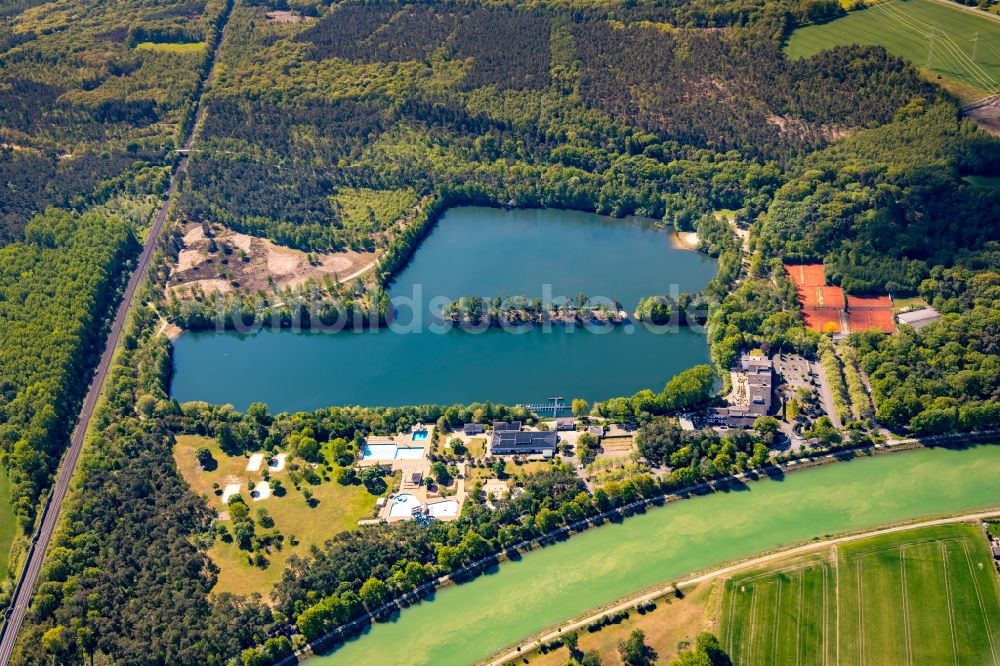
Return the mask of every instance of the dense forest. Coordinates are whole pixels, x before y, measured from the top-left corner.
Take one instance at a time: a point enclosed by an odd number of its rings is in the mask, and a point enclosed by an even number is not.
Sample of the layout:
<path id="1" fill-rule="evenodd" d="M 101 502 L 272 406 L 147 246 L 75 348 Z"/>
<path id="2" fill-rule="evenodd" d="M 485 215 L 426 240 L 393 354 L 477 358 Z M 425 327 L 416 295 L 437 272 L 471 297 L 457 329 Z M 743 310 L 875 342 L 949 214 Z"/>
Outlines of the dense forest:
<path id="1" fill-rule="evenodd" d="M 13 485 L 11 504 L 24 530 L 33 524 L 37 500 L 56 465 L 73 422 L 78 400 L 90 379 L 88 369 L 102 350 L 103 319 L 115 297 L 122 270 L 136 248 L 135 232 L 149 214 L 149 203 L 121 201 L 82 214 L 53 210 L 32 220 L 24 230 L 25 240 L 0 248 L 0 375 L 2 379 L 0 410 L 0 444 Z"/>
<path id="2" fill-rule="evenodd" d="M 191 119 L 193 97 L 204 72 L 207 49 L 181 53 L 169 46 L 181 42 L 212 42 L 226 6 L 223 2 L 124 2 L 6 3 L 0 13 L 0 226 L 0 455 L 11 480 L 10 517 L 19 527 L 9 566 L 4 552 L 4 573 L 15 575 L 37 512 L 71 433 L 122 287 L 152 213 L 166 189 L 174 158 L 169 152 Z M 3 596 L 8 595 L 13 582 L 4 577 Z"/>
<path id="3" fill-rule="evenodd" d="M 187 53 L 167 48 L 137 48 L 138 44 L 207 43 L 215 39 L 214 32 L 226 6 L 223 0 L 170 0 L 153 4 L 135 0 L 113 3 L 96 3 L 72 0 L 58 6 L 39 3 L 7 3 L 0 15 L 0 181 L 5 193 L 0 199 L 0 244 L 18 239 L 31 216 L 49 206 L 85 208 L 140 162 L 164 165 L 190 119 L 192 95 L 200 79 L 206 59 L 206 48 Z"/>
<path id="4" fill-rule="evenodd" d="M 548 6 L 538 11 L 472 3 L 341 3 L 316 19 L 294 24 L 268 22 L 259 9 L 236 8 L 218 87 L 212 89 L 202 151 L 195 155 L 181 202 L 184 212 L 197 220 L 210 218 L 308 250 L 371 246 L 373 233 L 359 235 L 333 210 L 329 200 L 342 188 L 414 189 L 423 194 L 448 189 L 495 204 L 554 205 L 620 215 L 637 212 L 690 228 L 698 216 L 716 209 L 762 206 L 781 182 L 778 166 L 824 144 L 838 132 L 885 123 L 914 96 L 935 94 L 910 68 L 878 48 L 845 48 L 793 63 L 782 58 L 779 41 L 761 38 L 757 29 L 671 29 L 668 23 L 683 9 L 659 3 L 610 13 Z M 386 228 L 374 230 L 375 245 L 387 243 Z M 724 19 L 739 26 L 749 22 L 744 14 Z M 720 26 L 721 15 L 695 21 Z"/>
<path id="5" fill-rule="evenodd" d="M 806 158 L 798 174 L 778 191 L 761 228 L 761 251 L 793 261 L 824 261 L 827 277 L 850 293 L 891 293 L 897 296 L 915 295 L 934 266 L 979 265 L 1000 239 L 1000 192 L 976 187 L 962 180 L 960 175 L 996 169 L 998 160 L 996 143 L 981 135 L 970 120 L 960 120 L 953 105 L 916 98 L 896 113 L 894 121 L 879 128 L 860 132 Z"/>
<path id="6" fill-rule="evenodd" d="M 64 664 L 92 662 L 96 653 L 117 664 L 223 664 L 249 646 L 264 642 L 274 615 L 258 600 L 223 595 L 209 598 L 216 570 L 204 552 L 203 538 L 214 516 L 203 500 L 193 495 L 178 472 L 172 458 L 173 434 L 164 417 L 180 409 L 166 397 L 164 386 L 171 369 L 169 345 L 163 337 L 154 337 L 155 310 L 142 306 L 132 313 L 123 348 L 112 369 L 106 401 L 99 409 L 80 470 L 78 491 L 62 509 L 67 514 L 54 538 L 30 612 L 20 636 L 15 663 L 41 663 L 47 661 Z M 149 288 L 142 300 L 155 296 Z"/>

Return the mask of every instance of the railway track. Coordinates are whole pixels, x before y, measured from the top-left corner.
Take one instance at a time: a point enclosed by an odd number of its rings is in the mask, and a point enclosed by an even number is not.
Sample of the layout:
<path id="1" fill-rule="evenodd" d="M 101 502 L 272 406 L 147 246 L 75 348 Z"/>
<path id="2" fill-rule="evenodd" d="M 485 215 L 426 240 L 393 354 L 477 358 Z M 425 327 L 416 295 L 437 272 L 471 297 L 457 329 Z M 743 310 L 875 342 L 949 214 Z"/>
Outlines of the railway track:
<path id="1" fill-rule="evenodd" d="M 30 603 L 32 594 L 39 577 L 46 551 L 56 528 L 60 512 L 81 454 L 86 433 L 94 413 L 113 359 L 114 352 L 123 331 L 128 311 L 142 281 L 148 273 L 154 250 L 166 222 L 170 204 L 188 164 L 188 155 L 195 143 L 197 132 L 205 115 L 204 92 L 211 84 L 215 67 L 224 41 L 224 30 L 229 16 L 230 4 L 220 27 L 220 37 L 211 58 L 207 72 L 198 91 L 198 104 L 194 119 L 183 148 L 178 151 L 182 156 L 172 176 L 170 184 L 146 237 L 136 266 L 131 274 L 106 339 L 105 347 L 83 402 L 78 420 L 58 470 L 57 476 L 41 514 L 41 519 L 28 551 L 27 559 L 15 588 L 10 605 L 4 612 L 6 620 L 0 632 L 0 666 L 9 664 L 17 637 Z"/>

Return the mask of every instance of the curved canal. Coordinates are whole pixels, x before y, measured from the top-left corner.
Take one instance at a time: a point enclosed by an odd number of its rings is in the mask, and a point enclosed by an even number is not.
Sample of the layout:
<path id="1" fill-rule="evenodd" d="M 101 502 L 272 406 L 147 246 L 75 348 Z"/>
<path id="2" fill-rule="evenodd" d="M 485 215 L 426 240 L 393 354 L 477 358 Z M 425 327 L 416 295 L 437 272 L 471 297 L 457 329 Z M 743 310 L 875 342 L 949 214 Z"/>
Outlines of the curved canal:
<path id="1" fill-rule="evenodd" d="M 518 561 L 503 563 L 495 573 L 437 592 L 434 599 L 405 610 L 393 621 L 376 625 L 330 654 L 309 659 L 311 666 L 398 664 L 470 665 L 545 628 L 648 587 L 779 546 L 831 534 L 925 516 L 1000 506 L 1000 446 L 983 445 L 961 450 L 931 449 L 860 459 L 792 473 L 779 480 L 761 480 L 742 490 L 685 500 L 612 524 L 589 530 L 556 545 L 532 552 Z"/>

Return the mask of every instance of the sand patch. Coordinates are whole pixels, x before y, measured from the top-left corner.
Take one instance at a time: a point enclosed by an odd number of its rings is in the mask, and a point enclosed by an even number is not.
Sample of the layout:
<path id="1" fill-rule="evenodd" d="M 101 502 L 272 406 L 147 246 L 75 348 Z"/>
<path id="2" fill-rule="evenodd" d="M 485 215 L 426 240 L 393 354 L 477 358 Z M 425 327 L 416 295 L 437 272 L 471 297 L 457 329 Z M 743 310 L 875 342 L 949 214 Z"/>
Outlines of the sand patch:
<path id="1" fill-rule="evenodd" d="M 332 255 L 326 255 L 323 259 L 319 268 L 322 272 L 334 274 L 344 273 L 352 268 L 354 264 L 353 259 L 345 254 L 334 254 Z"/>
<path id="2" fill-rule="evenodd" d="M 966 115 L 975 120 L 978 125 L 987 132 L 996 136 L 1000 136 L 1000 98 L 993 98 L 988 101 L 966 107 Z"/>
<path id="3" fill-rule="evenodd" d="M 191 293 L 191 289 L 197 285 L 203 292 L 208 293 L 214 292 L 223 293 L 230 293 L 233 289 L 231 282 L 225 279 L 202 279 L 189 282 L 171 287 L 171 292 Z"/>
<path id="4" fill-rule="evenodd" d="M 239 494 L 241 488 L 241 484 L 237 483 L 230 483 L 225 486 L 222 493 L 221 497 L 221 501 L 223 504 L 227 504 L 229 499 L 234 495 Z"/>
<path id="5" fill-rule="evenodd" d="M 266 480 L 256 484 L 254 488 L 250 493 L 251 499 L 254 501 L 260 501 L 269 498 L 271 495 L 271 489 L 269 484 Z"/>
<path id="6" fill-rule="evenodd" d="M 181 335 L 183 331 L 180 327 L 174 324 L 168 324 L 163 328 L 163 333 L 167 338 L 168 340 L 173 341 L 177 339 Z"/>
<path id="7" fill-rule="evenodd" d="M 255 453 L 250 456 L 246 466 L 246 471 L 253 472 L 258 472 L 264 463 L 264 455 L 260 453 Z"/>
<path id="8" fill-rule="evenodd" d="M 240 233 L 234 233 L 228 236 L 226 240 L 230 241 L 235 247 L 249 253 L 253 242 L 253 237 Z"/>
<path id="9" fill-rule="evenodd" d="M 672 236 L 674 248 L 694 250 L 698 248 L 700 239 L 696 232 L 677 231 Z"/>
<path id="10" fill-rule="evenodd" d="M 187 270 L 197 266 L 207 260 L 207 255 L 199 249 L 186 249 L 179 252 L 178 259 L 175 270 L 179 272 Z"/>
<path id="11" fill-rule="evenodd" d="M 268 20 L 278 23 L 297 23 L 304 20 L 302 16 L 290 10 L 274 10 L 266 12 L 266 16 Z"/>
<path id="12" fill-rule="evenodd" d="M 286 248 L 282 248 L 267 241 L 267 267 L 269 272 L 276 276 L 281 276 L 288 275 L 296 271 L 304 261 L 304 254 Z"/>
<path id="13" fill-rule="evenodd" d="M 206 239 L 203 228 L 199 225 L 195 225 L 185 233 L 182 238 L 185 246 L 190 246 L 195 243 L 202 241 Z"/>
<path id="14" fill-rule="evenodd" d="M 224 295 L 237 290 L 246 292 L 261 291 L 268 292 L 288 288 L 298 288 L 313 280 L 320 287 L 331 275 L 345 283 L 371 269 L 375 263 L 375 254 L 371 252 L 346 251 L 327 253 L 311 253 L 316 265 L 309 263 L 310 253 L 278 245 L 266 239 L 233 231 L 219 224 L 211 224 L 206 232 L 200 223 L 189 222 L 184 225 L 184 245 L 173 268 L 168 287 L 174 297 L 182 299 L 195 298 L 192 288 L 205 293 L 216 292 Z"/>
<path id="15" fill-rule="evenodd" d="M 280 472 L 285 468 L 286 458 L 286 453 L 278 453 L 268 461 L 268 468 L 270 472 Z"/>

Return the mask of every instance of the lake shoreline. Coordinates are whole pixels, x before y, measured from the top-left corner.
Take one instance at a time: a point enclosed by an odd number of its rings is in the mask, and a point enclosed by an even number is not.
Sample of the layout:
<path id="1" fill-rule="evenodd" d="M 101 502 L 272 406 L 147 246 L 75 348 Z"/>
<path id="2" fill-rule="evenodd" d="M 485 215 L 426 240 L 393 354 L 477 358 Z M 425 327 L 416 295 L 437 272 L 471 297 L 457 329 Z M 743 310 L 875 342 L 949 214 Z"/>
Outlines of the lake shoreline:
<path id="1" fill-rule="evenodd" d="M 704 331 L 680 317 L 662 324 L 637 320 L 630 312 L 657 293 L 685 304 L 708 285 L 717 272 L 717 261 L 701 253 L 673 248 L 669 233 L 656 220 L 622 219 L 557 209 L 503 209 L 473 206 L 450 208 L 440 219 L 405 269 L 396 275 L 391 292 L 357 294 L 356 290 L 337 290 L 339 304 L 319 293 L 269 295 L 231 302 L 220 308 L 212 302 L 192 318 L 188 333 L 174 342 L 172 395 L 180 401 L 198 400 L 241 407 L 261 401 L 281 411 L 300 411 L 341 404 L 400 406 L 419 404 L 451 404 L 487 401 L 506 404 L 535 403 L 554 395 L 571 394 L 593 402 L 632 394 L 644 389 L 658 390 L 674 375 L 710 359 Z M 273 331 L 295 331 L 283 338 Z M 320 335 L 356 331 L 358 335 Z"/>

